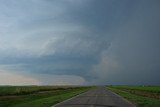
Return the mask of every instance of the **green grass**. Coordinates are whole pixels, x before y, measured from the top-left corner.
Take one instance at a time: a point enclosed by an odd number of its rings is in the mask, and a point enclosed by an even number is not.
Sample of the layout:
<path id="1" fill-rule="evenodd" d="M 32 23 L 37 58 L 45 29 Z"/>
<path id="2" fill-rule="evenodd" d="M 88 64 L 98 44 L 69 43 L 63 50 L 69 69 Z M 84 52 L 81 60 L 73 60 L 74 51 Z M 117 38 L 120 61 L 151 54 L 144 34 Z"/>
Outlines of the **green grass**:
<path id="1" fill-rule="evenodd" d="M 69 98 L 86 91 L 90 89 L 92 87 L 67 87 L 55 88 L 51 90 L 50 91 L 50 87 L 48 91 L 46 87 L 45 86 L 45 90 L 41 91 L 43 90 L 37 92 L 33 91 L 30 92 L 34 92 L 36 93 L 26 94 L 22 95 L 24 94 L 7 95 L 1 95 L 0 98 L 0 107 L 31 107 L 29 106 L 38 107 L 50 107 L 52 105 L 62 101 Z M 37 87 L 38 91 L 39 90 L 38 87 Z M 43 88 L 41 87 L 39 87 L 39 88 Z M 27 88 L 28 90 L 28 87 Z M 6 92 L 7 94 L 7 91 Z"/>
<path id="2" fill-rule="evenodd" d="M 34 107 L 49 107 L 55 104 L 67 99 L 83 92 L 85 91 L 83 90 L 76 90 L 76 91 L 64 93 L 59 95 L 51 96 L 52 97 L 43 98 L 28 102 L 19 104 L 14 106 L 15 107 L 29 107 L 34 105 Z"/>
<path id="3" fill-rule="evenodd" d="M 66 88 L 64 89 L 68 88 L 72 88 L 71 87 L 63 86 L 0 86 L 0 96 L 5 95 L 18 95 L 31 94 L 36 92 L 45 91 L 49 91 L 54 89 L 55 91 L 55 89 L 60 90 Z"/>
<path id="4" fill-rule="evenodd" d="M 110 90 L 114 92 L 127 99 L 139 107 L 160 107 L 160 99 L 159 99 L 156 97 L 152 98 L 152 96 L 147 96 L 147 97 L 142 94 L 138 94 L 134 92 L 136 90 L 137 93 L 137 90 L 141 90 L 139 92 L 143 93 L 144 90 L 145 94 L 146 94 L 150 93 L 149 94 L 152 92 L 153 93 L 159 93 L 159 91 L 158 91 L 160 87 L 143 87 L 137 86 L 135 87 L 131 86 L 133 87 L 127 86 L 112 86 L 108 88 Z M 133 91 L 128 91 L 128 90 L 132 90 Z M 146 93 L 147 91 L 148 93 Z"/>
<path id="5" fill-rule="evenodd" d="M 149 92 L 160 93 L 160 86 L 112 86 L 112 87 L 120 89 L 123 89 L 136 90 Z"/>

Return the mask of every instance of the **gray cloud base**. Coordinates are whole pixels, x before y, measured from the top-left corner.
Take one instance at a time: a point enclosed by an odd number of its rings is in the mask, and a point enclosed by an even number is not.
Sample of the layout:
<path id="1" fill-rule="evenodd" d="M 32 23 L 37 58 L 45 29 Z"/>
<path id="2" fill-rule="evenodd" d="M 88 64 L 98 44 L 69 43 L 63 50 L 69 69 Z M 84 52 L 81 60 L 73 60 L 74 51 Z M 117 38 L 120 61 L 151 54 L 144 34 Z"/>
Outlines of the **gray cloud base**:
<path id="1" fill-rule="evenodd" d="M 90 0 L 86 1 L 82 0 L 78 2 L 73 0 L 37 1 L 24 1 L 18 2 L 10 1 L 11 3 L 5 1 L 1 1 L 1 8 L 2 13 L 0 13 L 2 25 L 0 26 L 2 38 L 1 39 L 0 59 L 1 69 L 20 72 L 33 74 L 69 75 L 79 76 L 85 79 L 87 84 L 115 84 L 138 85 L 159 85 L 160 65 L 160 29 L 160 14 L 159 16 L 160 3 L 158 0 L 148 1 L 150 0 L 130 1 L 126 0 L 118 1 L 100 0 L 102 1 Z M 45 79 L 45 83 L 52 81 Z M 43 79 L 39 78 L 42 82 Z"/>

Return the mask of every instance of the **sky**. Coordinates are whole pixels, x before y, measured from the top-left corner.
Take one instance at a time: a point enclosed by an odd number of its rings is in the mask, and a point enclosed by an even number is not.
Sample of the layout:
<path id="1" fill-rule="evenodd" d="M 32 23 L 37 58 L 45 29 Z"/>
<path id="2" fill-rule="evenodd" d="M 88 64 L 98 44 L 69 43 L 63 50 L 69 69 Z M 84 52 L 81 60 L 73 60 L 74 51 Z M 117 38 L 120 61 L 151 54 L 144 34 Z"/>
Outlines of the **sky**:
<path id="1" fill-rule="evenodd" d="M 160 85 L 160 11 L 160 0 L 0 0 L 0 85 Z"/>

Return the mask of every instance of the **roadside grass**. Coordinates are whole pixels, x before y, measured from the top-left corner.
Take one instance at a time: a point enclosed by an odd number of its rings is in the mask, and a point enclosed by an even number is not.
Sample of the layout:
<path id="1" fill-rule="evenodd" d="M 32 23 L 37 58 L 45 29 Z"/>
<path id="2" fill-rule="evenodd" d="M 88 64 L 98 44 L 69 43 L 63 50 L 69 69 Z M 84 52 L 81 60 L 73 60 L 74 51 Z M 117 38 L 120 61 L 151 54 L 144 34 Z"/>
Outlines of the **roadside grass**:
<path id="1" fill-rule="evenodd" d="M 63 90 L 65 87 L 65 89 L 70 88 L 74 88 L 76 87 L 62 86 L 0 86 L 0 96 L 9 95 L 20 95 L 31 94 L 42 91 L 46 91 L 57 90 Z"/>
<path id="2" fill-rule="evenodd" d="M 143 91 L 155 93 L 160 93 L 160 86 L 112 86 L 113 88 L 122 89 L 135 90 Z"/>
<path id="3" fill-rule="evenodd" d="M 148 97 L 156 99 L 160 99 L 160 86 L 112 86 L 112 88 L 114 88 L 124 91 L 134 94 L 141 96 Z"/>
<path id="4" fill-rule="evenodd" d="M 130 91 L 125 90 L 125 88 L 127 88 L 130 86 L 123 86 L 123 89 L 122 86 L 112 86 L 114 87 L 110 86 L 112 87 L 108 87 L 108 89 L 114 92 L 127 99 L 139 107 L 160 107 L 160 99 L 154 98 L 148 96 L 148 97 L 138 94 L 133 93 Z M 131 86 L 132 92 L 134 88 L 136 90 L 137 88 L 132 87 Z M 140 87 L 137 89 L 140 89 L 142 92 L 142 88 Z M 156 91 L 148 91 L 150 92 L 154 92 Z M 150 89 L 149 90 L 152 88 L 150 86 Z"/>
<path id="5" fill-rule="evenodd" d="M 86 91 L 92 88 L 90 87 L 66 87 L 68 88 L 59 89 L 61 90 L 55 89 L 53 89 L 49 91 L 42 91 L 30 94 L 21 95 L 17 94 L 19 95 L 12 95 L 0 96 L 0 107 L 28 107 L 32 106 L 35 107 L 50 107 L 52 105 L 62 101 L 69 98 Z"/>
<path id="6" fill-rule="evenodd" d="M 66 93 L 69 91 L 65 90 L 67 91 L 62 90 L 64 91 L 60 90 L 58 91 L 57 89 L 56 91 L 52 91 L 40 93 L 33 94 L 23 95 L 19 95 L 9 96 L 11 95 L 7 96 L 1 96 L 0 99 L 0 107 L 11 107 L 9 106 L 13 107 L 12 106 L 17 104 L 29 102 L 37 99 L 45 98 L 53 96 L 59 94 L 63 94 L 65 91 Z"/>
<path id="7" fill-rule="evenodd" d="M 81 93 L 87 90 L 77 90 L 77 91 L 65 93 L 58 95 L 49 97 L 36 100 L 20 104 L 13 106 L 16 107 L 29 107 L 34 105 L 34 107 L 50 107 L 55 104 L 61 102 L 65 100 Z"/>

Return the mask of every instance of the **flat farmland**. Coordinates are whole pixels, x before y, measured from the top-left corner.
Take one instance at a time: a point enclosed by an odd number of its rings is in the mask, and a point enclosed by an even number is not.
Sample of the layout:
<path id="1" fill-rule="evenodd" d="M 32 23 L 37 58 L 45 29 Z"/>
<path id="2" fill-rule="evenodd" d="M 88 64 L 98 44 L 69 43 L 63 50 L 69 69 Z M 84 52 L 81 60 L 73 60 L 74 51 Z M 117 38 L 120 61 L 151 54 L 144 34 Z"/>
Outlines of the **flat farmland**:
<path id="1" fill-rule="evenodd" d="M 160 107 L 160 86 L 109 86 L 108 89 L 116 93 L 125 98 L 129 100 L 135 104 L 139 107 Z"/>
<path id="2" fill-rule="evenodd" d="M 0 89 L 0 107 L 28 107 L 32 106 L 37 107 L 48 107 L 52 106 L 52 105 L 60 102 L 74 96 L 84 92 L 90 89 L 91 87 L 67 86 L 1 86 Z"/>

